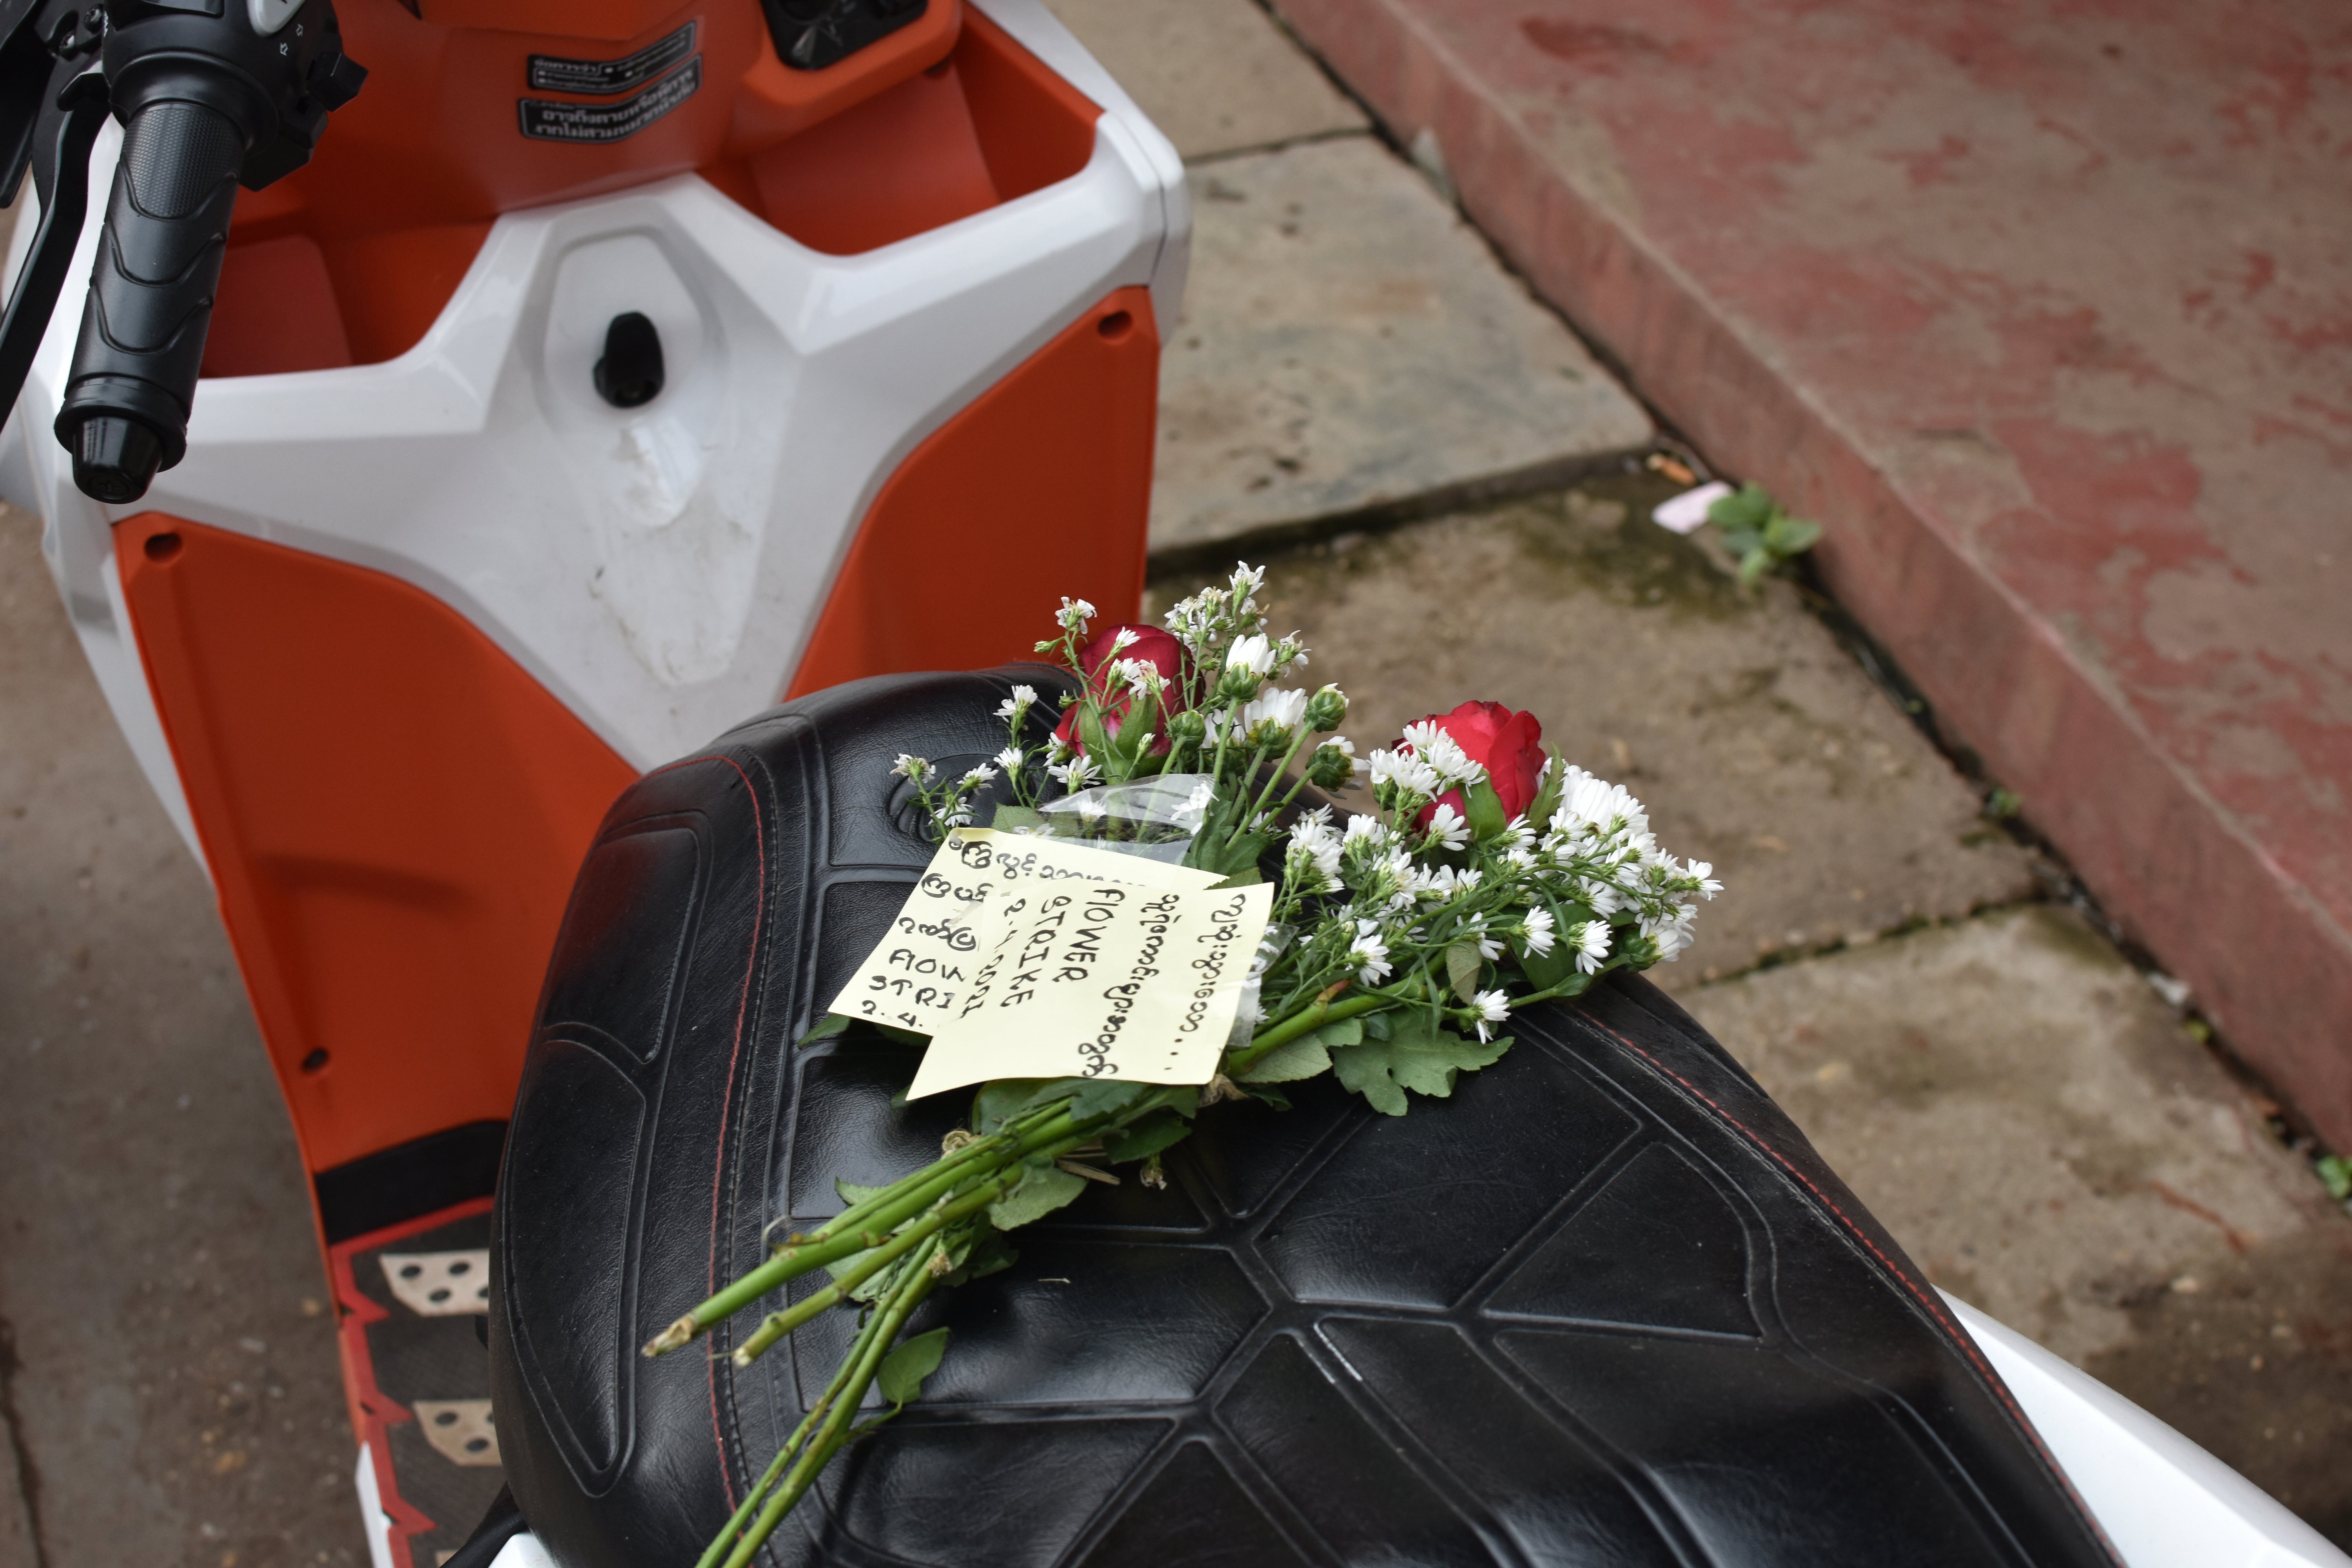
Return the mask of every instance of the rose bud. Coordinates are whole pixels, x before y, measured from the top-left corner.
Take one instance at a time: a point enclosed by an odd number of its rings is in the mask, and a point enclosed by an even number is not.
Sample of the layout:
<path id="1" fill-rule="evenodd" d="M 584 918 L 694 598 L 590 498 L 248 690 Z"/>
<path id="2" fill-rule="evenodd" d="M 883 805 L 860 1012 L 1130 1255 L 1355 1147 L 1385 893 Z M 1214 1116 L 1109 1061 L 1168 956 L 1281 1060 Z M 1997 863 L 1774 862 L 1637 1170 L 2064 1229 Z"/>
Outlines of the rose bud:
<path id="1" fill-rule="evenodd" d="M 1101 717 L 1108 735 L 1115 738 L 1135 699 L 1132 689 L 1122 689 L 1118 698 L 1108 698 L 1112 664 L 1139 662 L 1152 667 L 1168 683 L 1162 700 L 1170 706 L 1181 706 L 1188 662 L 1182 644 L 1172 635 L 1158 626 L 1113 626 L 1094 636 L 1081 651 L 1080 663 L 1088 698 L 1101 708 Z M 1083 708 L 1074 705 L 1065 712 L 1054 737 L 1066 744 L 1077 745 Z M 1152 747 L 1155 752 L 1164 752 L 1168 746 L 1164 737 Z"/>
<path id="2" fill-rule="evenodd" d="M 1423 721 L 1441 728 L 1470 759 L 1485 767 L 1488 778 L 1466 793 L 1452 789 L 1420 812 L 1416 826 L 1425 826 L 1437 805 L 1448 805 L 1470 822 L 1477 837 L 1483 840 L 1502 830 L 1508 821 L 1525 813 L 1537 796 L 1547 756 L 1540 744 L 1540 725 L 1534 716 L 1494 702 L 1470 700 L 1444 715 L 1431 715 Z"/>

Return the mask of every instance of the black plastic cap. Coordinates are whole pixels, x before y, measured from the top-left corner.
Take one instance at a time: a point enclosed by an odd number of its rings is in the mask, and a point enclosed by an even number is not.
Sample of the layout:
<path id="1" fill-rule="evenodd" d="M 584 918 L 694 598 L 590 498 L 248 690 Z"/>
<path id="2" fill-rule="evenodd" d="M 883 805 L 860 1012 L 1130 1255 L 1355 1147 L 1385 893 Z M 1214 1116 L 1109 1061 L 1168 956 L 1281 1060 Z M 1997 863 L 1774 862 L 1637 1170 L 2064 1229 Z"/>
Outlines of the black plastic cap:
<path id="1" fill-rule="evenodd" d="M 368 74 L 364 68 L 339 50 L 332 50 L 314 58 L 309 75 L 308 83 L 310 93 L 329 110 L 340 109 L 356 97 Z"/>
<path id="2" fill-rule="evenodd" d="M 634 408 L 648 403 L 661 392 L 665 382 L 664 356 L 658 333 L 653 322 L 642 313 L 633 311 L 615 316 L 608 325 L 604 355 L 593 367 L 593 379 L 595 389 L 605 401 L 618 408 Z"/>
<path id="3" fill-rule="evenodd" d="M 83 493 L 108 505 L 132 503 L 144 495 L 162 463 L 164 447 L 159 435 L 143 423 L 116 415 L 96 415 L 84 421 L 70 447 L 74 480 Z"/>

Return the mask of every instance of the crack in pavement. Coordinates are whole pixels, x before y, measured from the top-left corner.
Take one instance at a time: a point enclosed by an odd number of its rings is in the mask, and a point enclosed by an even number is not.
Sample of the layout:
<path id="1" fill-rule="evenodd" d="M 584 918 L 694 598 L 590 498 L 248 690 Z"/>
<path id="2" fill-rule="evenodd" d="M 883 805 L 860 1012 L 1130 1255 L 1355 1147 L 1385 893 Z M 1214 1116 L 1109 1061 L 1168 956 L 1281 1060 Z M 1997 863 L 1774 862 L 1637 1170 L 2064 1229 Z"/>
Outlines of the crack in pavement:
<path id="1" fill-rule="evenodd" d="M 37 1465 L 25 1443 L 15 1398 L 16 1378 L 23 1366 L 17 1353 L 13 1321 L 0 1314 L 0 1425 L 5 1425 L 15 1466 L 16 1487 L 21 1499 L 35 1568 L 48 1568 L 40 1515 L 40 1479 Z"/>

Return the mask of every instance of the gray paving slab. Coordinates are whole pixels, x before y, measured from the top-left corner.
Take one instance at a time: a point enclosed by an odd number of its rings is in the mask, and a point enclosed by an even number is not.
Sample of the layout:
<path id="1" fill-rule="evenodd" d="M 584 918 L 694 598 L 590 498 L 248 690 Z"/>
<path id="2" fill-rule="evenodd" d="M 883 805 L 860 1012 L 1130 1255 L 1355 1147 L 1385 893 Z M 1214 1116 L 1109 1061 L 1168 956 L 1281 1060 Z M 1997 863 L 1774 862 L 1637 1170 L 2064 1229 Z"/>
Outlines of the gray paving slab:
<path id="1" fill-rule="evenodd" d="M 1409 166 L 1371 138 L 1350 137 L 1222 161 L 1192 170 L 1195 238 L 1183 321 L 1165 337 L 1151 533 L 1154 552 L 1203 548 L 1232 538 L 1494 485 L 1566 478 L 1598 457 L 1646 444 L 1653 429 L 1645 413 L 1593 360 L 1575 336 L 1498 264 L 1482 238 Z"/>
<path id="2" fill-rule="evenodd" d="M 1727 892 L 1704 910 L 1695 947 L 1657 976 L 1673 992 L 1788 950 L 1802 951 L 2032 896 L 2035 884 L 2024 854 L 1979 819 L 1971 792 L 1781 584 L 1746 595 L 1702 548 L 1648 521 L 1648 505 L 1672 490 L 1643 475 L 1271 556 L 1266 602 L 1281 630 L 1297 626 L 1314 651 L 1309 679 L 1336 681 L 1357 700 L 1346 727 L 1361 750 L 1390 742 L 1406 722 L 1476 698 L 1535 712 L 1559 754 L 1626 785 L 1647 803 L 1660 840 L 1675 853 L 1714 862 Z M 1155 602 L 1190 589 L 1197 576 L 1169 573 L 1153 581 Z"/>
<path id="3" fill-rule="evenodd" d="M 2267 1134 L 2261 1104 L 2231 1081 L 2132 969 L 2070 910 L 2049 905 L 2006 910 L 1703 987 L 1681 999 L 1785 1108 L 1848 1184 L 1937 1283 L 2090 1371 L 2233 1466 L 2345 1546 L 2352 1541 L 2352 1219 L 2326 1199 L 2306 1164 Z"/>
<path id="4" fill-rule="evenodd" d="M 1049 6 L 1120 83 L 1188 161 L 1370 128 L 1364 112 L 1337 89 L 1265 11 L 1248 0 L 1048 0 Z"/>
<path id="5" fill-rule="evenodd" d="M 36 1520 L 45 1568 L 184 1563 L 207 1568 L 364 1563 L 348 1423 L 325 1282 L 290 1127 L 268 1068 L 206 882 L 139 774 L 74 642 L 37 551 L 35 520 L 0 505 L 0 1329 L 14 1340 L 5 1393 L 33 1486 L 28 1499 L 0 1464 L 0 1491 Z M 10 1509 L 0 1503 L 0 1562 L 5 1558 Z"/>

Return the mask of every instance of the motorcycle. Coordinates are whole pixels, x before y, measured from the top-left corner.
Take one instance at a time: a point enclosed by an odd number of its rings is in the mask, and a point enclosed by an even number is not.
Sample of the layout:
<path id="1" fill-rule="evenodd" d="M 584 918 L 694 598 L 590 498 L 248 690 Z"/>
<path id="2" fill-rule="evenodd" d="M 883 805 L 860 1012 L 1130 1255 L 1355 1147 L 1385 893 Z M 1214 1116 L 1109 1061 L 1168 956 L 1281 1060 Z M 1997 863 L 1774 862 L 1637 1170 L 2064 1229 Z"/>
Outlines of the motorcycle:
<path id="1" fill-rule="evenodd" d="M 1130 620 L 1141 598 L 1159 342 L 1182 296 L 1190 220 L 1182 165 L 1163 136 L 1036 0 L 0 0 L 0 195 L 31 177 L 36 199 L 11 237 L 0 345 L 0 493 L 30 508 L 76 633 L 141 766 L 211 881 L 297 1134 L 338 1305 L 363 1504 L 377 1568 L 497 1550 L 512 1568 L 539 1549 L 494 1500 L 499 1455 L 480 1349 L 492 1194 L 551 952 L 600 821 L 634 779 L 761 710 L 862 678 L 1015 659 L 1051 612 L 1041 580 Z M 2119 1542 L 2117 1510 L 2165 1520 L 2131 1563 L 2255 1561 L 2245 1542 L 2336 1560 L 2246 1484 L 2025 1341 L 1971 1318 L 1970 1327 Z M 78 320 L 54 310 L 68 283 L 88 279 Z"/>

